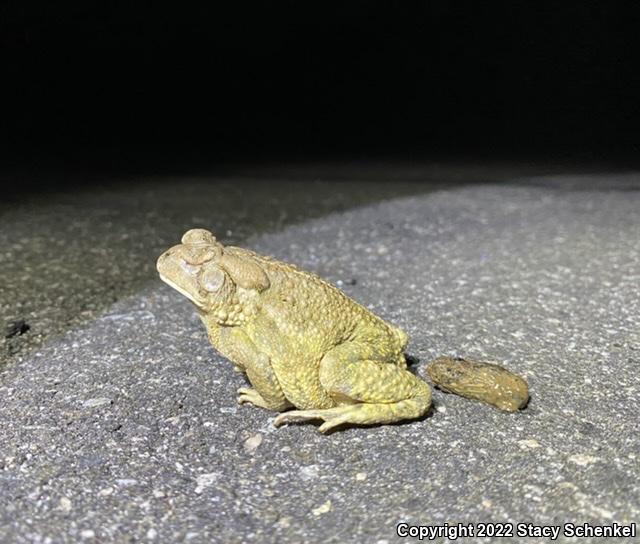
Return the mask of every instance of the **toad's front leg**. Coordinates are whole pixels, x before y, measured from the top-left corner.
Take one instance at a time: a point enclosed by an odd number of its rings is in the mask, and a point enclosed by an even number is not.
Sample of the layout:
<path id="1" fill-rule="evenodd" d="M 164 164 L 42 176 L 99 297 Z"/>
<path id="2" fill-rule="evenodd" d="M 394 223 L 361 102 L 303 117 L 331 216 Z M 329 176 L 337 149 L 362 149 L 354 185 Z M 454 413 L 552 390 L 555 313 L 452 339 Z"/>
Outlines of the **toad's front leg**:
<path id="1" fill-rule="evenodd" d="M 245 372 L 247 377 L 253 388 L 241 387 L 238 391 L 238 396 L 237 400 L 239 404 L 249 403 L 262 408 L 275 411 L 283 411 L 293 406 L 288 402 L 273 370 L 268 356 L 259 350 L 247 335 L 242 330 L 235 327 L 225 327 L 217 330 L 209 336 L 216 348 L 226 357 Z"/>
<path id="2" fill-rule="evenodd" d="M 271 366 L 269 358 L 266 354 L 260 353 L 256 351 L 255 357 L 243 365 L 246 370 L 246 374 L 253 388 L 241 388 L 237 390 L 239 395 L 237 400 L 239 404 L 250 403 L 259 407 L 275 411 L 283 411 L 292 407 L 291 403 L 287 400 L 274 372 Z"/>

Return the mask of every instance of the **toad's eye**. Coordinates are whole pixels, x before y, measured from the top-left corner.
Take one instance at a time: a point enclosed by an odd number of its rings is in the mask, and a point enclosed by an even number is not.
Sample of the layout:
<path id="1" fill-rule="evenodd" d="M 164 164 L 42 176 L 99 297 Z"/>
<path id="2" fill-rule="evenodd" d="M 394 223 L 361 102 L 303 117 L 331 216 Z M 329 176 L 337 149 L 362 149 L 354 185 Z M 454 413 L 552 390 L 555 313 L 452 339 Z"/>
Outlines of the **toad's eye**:
<path id="1" fill-rule="evenodd" d="M 214 292 L 219 290 L 223 286 L 225 279 L 225 274 L 220 268 L 213 266 L 207 266 L 203 271 L 200 277 L 200 281 L 203 288 L 210 292 Z"/>

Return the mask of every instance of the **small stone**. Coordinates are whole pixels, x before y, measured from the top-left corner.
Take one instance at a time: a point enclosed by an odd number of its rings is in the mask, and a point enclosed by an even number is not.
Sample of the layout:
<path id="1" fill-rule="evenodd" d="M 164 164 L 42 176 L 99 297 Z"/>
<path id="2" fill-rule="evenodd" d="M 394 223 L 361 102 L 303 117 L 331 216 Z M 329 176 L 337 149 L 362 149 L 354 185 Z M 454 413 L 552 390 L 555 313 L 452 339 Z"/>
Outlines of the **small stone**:
<path id="1" fill-rule="evenodd" d="M 580 466 L 587 466 L 597 462 L 601 459 L 594 456 L 582 454 L 577 454 L 569 457 L 568 460 Z"/>
<path id="2" fill-rule="evenodd" d="M 524 439 L 518 441 L 518 445 L 519 445 L 521 449 L 535 449 L 541 447 L 540 443 L 534 439 Z"/>
<path id="3" fill-rule="evenodd" d="M 358 472 L 355 476 L 356 481 L 363 481 L 367 479 L 367 473 L 365 472 Z"/>
<path id="4" fill-rule="evenodd" d="M 311 465 L 305 466 L 299 469 L 299 473 L 301 480 L 308 481 L 319 477 L 319 469 L 318 465 Z"/>
<path id="5" fill-rule="evenodd" d="M 63 511 L 67 512 L 71 511 L 72 507 L 72 503 L 71 500 L 66 497 L 62 497 L 59 502 L 60 507 Z"/>
<path id="6" fill-rule="evenodd" d="M 279 528 L 284 529 L 289 528 L 291 525 L 292 518 L 286 516 L 281 518 L 277 521 L 275 525 Z"/>
<path id="7" fill-rule="evenodd" d="M 127 487 L 135 485 L 138 483 L 137 480 L 133 479 L 119 479 L 115 482 L 120 486 Z"/>
<path id="8" fill-rule="evenodd" d="M 208 473 L 204 474 L 200 474 L 196 479 L 197 488 L 196 486 L 195 492 L 199 494 L 206 488 L 210 486 L 218 479 L 219 475 L 218 473 Z"/>
<path id="9" fill-rule="evenodd" d="M 244 442 L 243 446 L 245 453 L 252 453 L 259 447 L 263 440 L 263 435 L 256 433 L 250 437 Z"/>
<path id="10" fill-rule="evenodd" d="M 99 398 L 95 398 L 86 400 L 83 404 L 83 407 L 88 408 L 90 408 L 97 407 L 113 403 L 111 402 L 113 401 L 109 398 L 103 397 Z"/>
<path id="11" fill-rule="evenodd" d="M 328 500 L 320 506 L 312 510 L 312 514 L 315 516 L 319 516 L 329 512 L 332 508 L 332 505 L 331 500 Z"/>
<path id="12" fill-rule="evenodd" d="M 150 528 L 147 532 L 146 535 L 147 539 L 152 540 L 154 540 L 157 536 L 157 532 L 154 528 Z"/>
<path id="13" fill-rule="evenodd" d="M 98 492 L 98 495 L 103 496 L 108 496 L 112 494 L 114 490 L 110 487 L 108 487 L 103 489 Z"/>
<path id="14" fill-rule="evenodd" d="M 90 539 L 95 538 L 95 531 L 90 529 L 85 529 L 87 530 L 82 530 L 80 534 L 81 538 L 86 539 Z"/>

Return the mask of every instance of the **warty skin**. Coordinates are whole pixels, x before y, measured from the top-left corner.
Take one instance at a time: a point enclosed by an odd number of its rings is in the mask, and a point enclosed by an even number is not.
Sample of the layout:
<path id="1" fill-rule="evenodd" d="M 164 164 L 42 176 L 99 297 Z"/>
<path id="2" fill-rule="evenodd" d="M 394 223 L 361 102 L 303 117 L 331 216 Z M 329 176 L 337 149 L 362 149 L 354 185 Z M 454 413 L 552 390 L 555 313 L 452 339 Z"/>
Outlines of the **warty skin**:
<path id="1" fill-rule="evenodd" d="M 238 389 L 238 401 L 281 413 L 274 419 L 274 425 L 312 420 L 323 420 L 319 431 L 326 432 L 342 425 L 361 425 L 382 424 L 421 417 L 429 410 L 431 403 L 431 388 L 407 369 L 404 352 L 408 339 L 406 333 L 383 320 L 316 275 L 299 269 L 294 266 L 238 247 L 224 246 L 206 229 L 192 229 L 185 233 L 180 243 L 163 253 L 156 262 L 160 278 L 192 302 L 205 326 L 212 345 L 245 375 L 252 386 Z"/>

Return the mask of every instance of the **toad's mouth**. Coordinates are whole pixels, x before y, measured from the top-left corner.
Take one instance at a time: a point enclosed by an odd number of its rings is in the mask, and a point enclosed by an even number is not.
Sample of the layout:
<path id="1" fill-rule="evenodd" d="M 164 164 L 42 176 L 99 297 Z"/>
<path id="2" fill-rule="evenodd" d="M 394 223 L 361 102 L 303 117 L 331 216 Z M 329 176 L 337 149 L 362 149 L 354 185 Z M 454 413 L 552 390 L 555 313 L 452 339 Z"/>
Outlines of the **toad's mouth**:
<path id="1" fill-rule="evenodd" d="M 200 309 L 204 309 L 206 301 L 199 299 L 194 295 L 178 285 L 174 282 L 161 274 L 160 275 L 160 279 L 168 285 L 180 293 L 188 299 Z"/>

